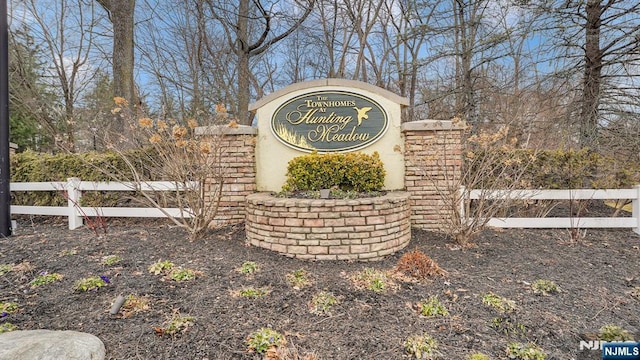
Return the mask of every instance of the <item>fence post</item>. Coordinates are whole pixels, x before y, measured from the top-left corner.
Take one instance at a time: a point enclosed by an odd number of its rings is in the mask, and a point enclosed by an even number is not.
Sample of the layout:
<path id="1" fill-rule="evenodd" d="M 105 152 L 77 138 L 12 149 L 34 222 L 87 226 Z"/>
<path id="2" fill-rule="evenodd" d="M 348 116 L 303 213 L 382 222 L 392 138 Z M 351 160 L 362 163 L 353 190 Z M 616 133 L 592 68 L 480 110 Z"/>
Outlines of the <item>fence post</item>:
<path id="1" fill-rule="evenodd" d="M 632 217 L 636 219 L 636 226 L 633 230 L 635 233 L 640 234 L 640 185 L 636 185 L 634 188 L 636 189 L 636 198 L 632 200 Z"/>
<path id="2" fill-rule="evenodd" d="M 65 186 L 67 192 L 68 204 L 68 219 L 69 229 L 73 230 L 83 226 L 83 217 L 79 215 L 77 208 L 80 206 L 82 191 L 78 188 L 82 179 L 74 177 L 72 178 L 67 178 L 67 182 Z"/>
<path id="3" fill-rule="evenodd" d="M 459 212 L 461 223 L 463 224 L 467 223 L 466 222 L 466 193 L 467 195 L 465 186 L 461 185 L 460 187 L 459 206 Z"/>

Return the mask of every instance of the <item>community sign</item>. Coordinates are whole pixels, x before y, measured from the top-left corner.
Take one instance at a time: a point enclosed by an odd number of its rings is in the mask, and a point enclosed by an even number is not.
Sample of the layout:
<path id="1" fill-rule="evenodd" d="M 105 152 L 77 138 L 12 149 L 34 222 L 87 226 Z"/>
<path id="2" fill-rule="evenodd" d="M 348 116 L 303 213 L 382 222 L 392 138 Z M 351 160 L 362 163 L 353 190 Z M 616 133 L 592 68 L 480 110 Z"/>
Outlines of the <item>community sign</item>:
<path id="1" fill-rule="evenodd" d="M 271 120 L 271 128 L 275 137 L 285 145 L 304 152 L 311 152 L 316 151 L 320 153 L 335 152 L 347 152 L 361 149 L 373 143 L 382 137 L 388 128 L 388 117 L 385 111 L 377 102 L 363 95 L 344 91 L 317 91 L 304 94 L 289 100 L 279 107 L 274 113 Z"/>

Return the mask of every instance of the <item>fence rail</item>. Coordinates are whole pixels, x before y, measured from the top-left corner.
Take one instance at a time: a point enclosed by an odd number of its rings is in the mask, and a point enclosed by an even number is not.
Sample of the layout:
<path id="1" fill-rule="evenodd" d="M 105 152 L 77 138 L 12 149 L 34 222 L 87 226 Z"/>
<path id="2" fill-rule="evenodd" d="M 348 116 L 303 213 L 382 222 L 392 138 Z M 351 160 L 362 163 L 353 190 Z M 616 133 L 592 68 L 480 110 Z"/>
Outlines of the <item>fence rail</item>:
<path id="1" fill-rule="evenodd" d="M 588 200 L 592 199 L 607 200 L 632 200 L 632 212 L 631 217 L 616 218 L 608 217 L 561 217 L 539 218 L 491 218 L 486 225 L 502 228 L 630 228 L 640 235 L 640 184 L 631 189 L 606 189 L 602 190 L 588 189 L 556 190 L 491 190 L 473 189 L 465 193 L 464 188 L 461 190 L 468 200 L 491 199 L 536 200 Z M 462 214 L 464 214 L 464 200 L 461 205 Z"/>
<path id="2" fill-rule="evenodd" d="M 78 178 L 68 178 L 66 182 L 30 182 L 10 183 L 10 191 L 65 191 L 68 200 L 66 206 L 39 206 L 11 205 L 11 214 L 68 216 L 69 229 L 73 230 L 83 225 L 84 216 L 119 217 L 160 218 L 169 216 L 186 218 L 191 216 L 189 209 L 175 208 L 121 207 L 86 207 L 80 206 L 83 191 L 178 191 L 193 190 L 199 187 L 198 182 L 179 183 L 167 181 L 143 182 L 84 182 Z"/>

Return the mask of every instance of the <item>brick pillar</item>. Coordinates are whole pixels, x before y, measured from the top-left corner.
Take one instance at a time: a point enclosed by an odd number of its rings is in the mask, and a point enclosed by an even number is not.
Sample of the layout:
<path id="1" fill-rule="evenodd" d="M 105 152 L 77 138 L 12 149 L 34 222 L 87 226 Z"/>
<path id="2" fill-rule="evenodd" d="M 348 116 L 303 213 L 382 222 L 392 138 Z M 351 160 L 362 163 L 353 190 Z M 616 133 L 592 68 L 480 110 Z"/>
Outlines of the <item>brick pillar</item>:
<path id="1" fill-rule="evenodd" d="M 222 189 L 219 207 L 215 222 L 210 225 L 214 227 L 239 223 L 245 221 L 245 202 L 246 196 L 256 191 L 256 180 L 255 149 L 257 129 L 249 126 L 230 127 L 226 126 L 215 126 L 211 127 L 204 127 L 196 129 L 196 134 L 217 143 L 215 146 L 221 149 L 220 165 L 224 172 L 224 183 Z M 212 185 L 208 181 L 204 186 L 208 187 Z M 208 201 L 216 199 L 205 199 Z"/>
<path id="2" fill-rule="evenodd" d="M 452 206 L 456 206 L 456 189 L 460 184 L 462 160 L 461 161 L 463 127 L 450 121 L 423 120 L 402 124 L 402 131 L 404 136 L 406 171 L 405 169 L 405 190 L 411 194 L 410 201 L 412 216 L 412 227 L 428 230 L 441 231 L 449 224 L 453 215 Z"/>

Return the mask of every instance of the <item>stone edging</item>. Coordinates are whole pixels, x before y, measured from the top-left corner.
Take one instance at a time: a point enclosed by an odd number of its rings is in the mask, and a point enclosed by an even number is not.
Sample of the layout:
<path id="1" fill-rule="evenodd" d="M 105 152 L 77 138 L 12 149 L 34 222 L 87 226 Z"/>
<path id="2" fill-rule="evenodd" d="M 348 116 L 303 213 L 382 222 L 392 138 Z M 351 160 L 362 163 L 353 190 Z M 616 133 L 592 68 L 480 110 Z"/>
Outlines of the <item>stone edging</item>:
<path id="1" fill-rule="evenodd" d="M 278 198 L 268 193 L 256 193 L 247 196 L 245 228 L 248 242 L 252 245 L 272 250 L 291 257 L 318 260 L 351 260 L 368 261 L 379 260 L 402 249 L 409 243 L 411 236 L 411 215 L 409 202 L 410 194 L 406 192 L 390 192 L 384 196 L 349 200 L 335 199 L 312 199 Z"/>

